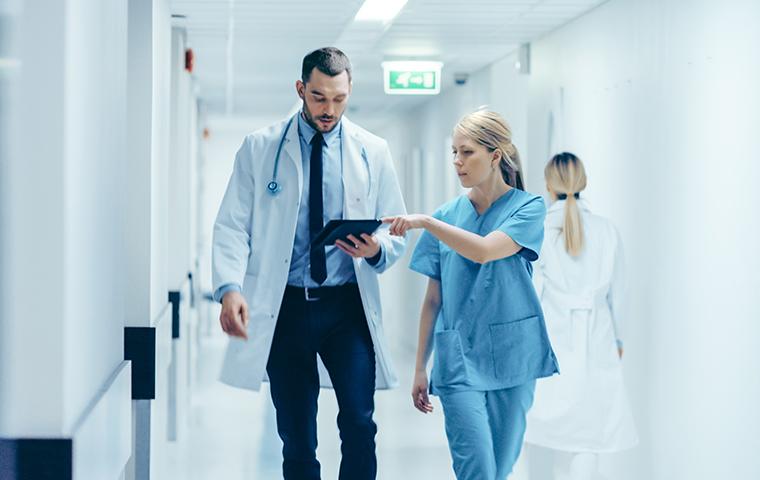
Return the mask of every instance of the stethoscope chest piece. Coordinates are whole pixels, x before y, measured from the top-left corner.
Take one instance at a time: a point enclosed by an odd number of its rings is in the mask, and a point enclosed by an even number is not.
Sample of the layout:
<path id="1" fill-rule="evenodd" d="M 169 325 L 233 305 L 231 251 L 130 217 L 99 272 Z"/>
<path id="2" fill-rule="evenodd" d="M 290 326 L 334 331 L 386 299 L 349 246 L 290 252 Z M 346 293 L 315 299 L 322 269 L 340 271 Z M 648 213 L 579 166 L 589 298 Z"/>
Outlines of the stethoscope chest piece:
<path id="1" fill-rule="evenodd" d="M 278 182 L 273 180 L 274 181 L 270 181 L 267 185 L 267 189 L 270 194 L 274 195 L 280 192 L 282 188 L 279 184 Z"/>

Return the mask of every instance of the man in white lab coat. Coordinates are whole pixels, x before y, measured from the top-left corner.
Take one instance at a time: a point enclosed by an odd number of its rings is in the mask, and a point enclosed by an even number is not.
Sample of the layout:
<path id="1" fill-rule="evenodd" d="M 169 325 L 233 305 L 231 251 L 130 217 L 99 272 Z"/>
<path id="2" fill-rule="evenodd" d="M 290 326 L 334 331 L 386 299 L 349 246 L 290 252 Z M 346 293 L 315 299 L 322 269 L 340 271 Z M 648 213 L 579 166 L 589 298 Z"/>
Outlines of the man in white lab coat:
<path id="1" fill-rule="evenodd" d="M 319 386 L 333 386 L 340 410 L 338 420 L 342 442 L 341 479 L 374 479 L 376 475 L 374 405 L 374 388 L 390 388 L 397 383 L 384 341 L 378 280 L 377 275 L 391 266 L 404 252 L 405 239 L 390 236 L 386 229 L 323 248 L 310 248 L 310 241 L 329 219 L 370 219 L 406 213 L 387 142 L 342 117 L 351 93 L 351 67 L 348 58 L 337 48 L 323 48 L 306 55 L 296 89 L 304 105 L 295 116 L 246 136 L 236 156 L 234 168 L 214 226 L 213 255 L 214 298 L 222 303 L 221 326 L 231 337 L 222 372 L 222 381 L 238 387 L 258 390 L 266 372 L 277 414 L 278 431 L 283 443 L 283 475 L 285 479 L 320 479 L 320 465 L 316 458 L 317 435 L 316 414 Z"/>

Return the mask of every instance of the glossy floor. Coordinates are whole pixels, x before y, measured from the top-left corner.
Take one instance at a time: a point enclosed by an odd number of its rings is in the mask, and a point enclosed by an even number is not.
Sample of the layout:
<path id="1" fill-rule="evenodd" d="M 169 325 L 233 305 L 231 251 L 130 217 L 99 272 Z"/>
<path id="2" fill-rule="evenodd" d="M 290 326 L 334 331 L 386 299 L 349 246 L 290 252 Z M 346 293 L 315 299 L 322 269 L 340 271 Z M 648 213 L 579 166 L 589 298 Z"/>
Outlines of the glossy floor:
<path id="1" fill-rule="evenodd" d="M 217 379 L 226 339 L 214 334 L 202 340 L 198 360 L 198 376 L 188 426 L 181 441 L 174 445 L 167 466 L 173 477 L 191 480 L 222 479 L 231 480 L 281 479 L 281 442 L 276 432 L 274 412 L 266 385 L 259 393 L 238 390 L 219 383 Z M 414 358 L 412 352 L 398 351 L 394 354 L 402 386 L 394 390 L 377 392 L 376 397 L 376 420 L 379 430 L 377 438 L 378 480 L 418 479 L 454 479 L 444 432 L 442 412 L 437 399 L 433 400 L 437 408 L 432 414 L 424 415 L 412 408 L 409 392 Z M 318 427 L 318 459 L 322 464 L 322 479 L 336 479 L 340 460 L 340 445 L 336 423 L 337 407 L 332 390 L 322 390 L 319 401 Z"/>

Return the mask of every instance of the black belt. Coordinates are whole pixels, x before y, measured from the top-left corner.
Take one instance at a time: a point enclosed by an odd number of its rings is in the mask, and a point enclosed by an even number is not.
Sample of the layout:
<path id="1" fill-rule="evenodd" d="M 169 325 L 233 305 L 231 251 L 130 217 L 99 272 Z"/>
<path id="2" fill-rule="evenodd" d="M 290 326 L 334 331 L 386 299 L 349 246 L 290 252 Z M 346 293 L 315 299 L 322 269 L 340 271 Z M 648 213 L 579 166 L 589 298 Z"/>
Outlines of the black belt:
<path id="1" fill-rule="evenodd" d="M 330 286 L 310 288 L 311 287 L 299 287 L 287 285 L 285 291 L 285 295 L 295 295 L 302 296 L 307 301 L 315 301 L 326 298 L 330 298 L 345 295 L 349 295 L 353 293 L 359 293 L 358 285 L 355 283 L 347 283 L 347 284 L 336 286 Z"/>

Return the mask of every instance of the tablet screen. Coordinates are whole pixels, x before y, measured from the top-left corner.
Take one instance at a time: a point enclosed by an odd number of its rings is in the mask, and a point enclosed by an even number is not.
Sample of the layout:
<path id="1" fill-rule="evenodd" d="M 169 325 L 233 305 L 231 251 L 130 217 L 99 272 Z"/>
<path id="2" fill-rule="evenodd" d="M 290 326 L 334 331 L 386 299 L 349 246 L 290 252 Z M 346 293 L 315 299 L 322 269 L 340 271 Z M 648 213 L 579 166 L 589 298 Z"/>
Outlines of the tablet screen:
<path id="1" fill-rule="evenodd" d="M 382 223 L 379 219 L 355 219 L 353 220 L 330 220 L 314 239 L 311 243 L 312 246 L 318 246 L 321 244 L 325 246 L 333 245 L 337 239 L 345 240 L 348 244 L 352 243 L 347 237 L 350 235 L 360 238 L 362 233 L 373 234 Z"/>

